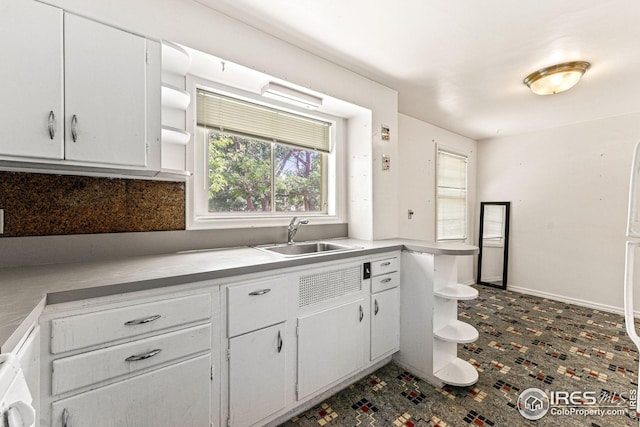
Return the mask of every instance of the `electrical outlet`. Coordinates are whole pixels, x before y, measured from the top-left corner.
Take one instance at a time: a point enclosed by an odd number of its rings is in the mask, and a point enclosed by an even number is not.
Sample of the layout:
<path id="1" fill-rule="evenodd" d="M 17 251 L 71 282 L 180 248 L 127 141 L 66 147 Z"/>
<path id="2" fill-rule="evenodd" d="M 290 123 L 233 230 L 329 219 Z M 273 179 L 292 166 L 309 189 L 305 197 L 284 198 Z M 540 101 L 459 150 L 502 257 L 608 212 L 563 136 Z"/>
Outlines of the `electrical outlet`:
<path id="1" fill-rule="evenodd" d="M 382 157 L 382 170 L 385 171 L 386 171 L 390 170 L 390 156 L 388 155 L 383 154 Z"/>
<path id="2" fill-rule="evenodd" d="M 2 209 L 0 209 L 0 234 L 4 234 L 4 210 Z"/>

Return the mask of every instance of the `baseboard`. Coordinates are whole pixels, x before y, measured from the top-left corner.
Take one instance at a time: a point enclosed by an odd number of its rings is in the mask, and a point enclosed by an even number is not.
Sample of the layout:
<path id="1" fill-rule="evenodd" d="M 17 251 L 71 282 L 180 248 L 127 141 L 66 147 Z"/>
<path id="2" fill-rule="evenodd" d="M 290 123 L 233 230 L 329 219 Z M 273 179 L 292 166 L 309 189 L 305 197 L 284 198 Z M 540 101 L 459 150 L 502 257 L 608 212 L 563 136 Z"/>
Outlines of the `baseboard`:
<path id="1" fill-rule="evenodd" d="M 517 286 L 508 285 L 507 289 L 510 291 L 551 299 L 577 305 L 583 307 L 621 315 L 624 315 L 624 309 L 620 307 L 596 303 L 585 300 L 572 298 L 560 295 L 554 294 Z M 640 317 L 640 311 L 634 311 L 635 317 Z"/>
<path id="2" fill-rule="evenodd" d="M 472 285 L 476 284 L 476 281 L 473 279 L 471 279 L 467 281 L 462 283 L 462 284 L 467 285 Z"/>

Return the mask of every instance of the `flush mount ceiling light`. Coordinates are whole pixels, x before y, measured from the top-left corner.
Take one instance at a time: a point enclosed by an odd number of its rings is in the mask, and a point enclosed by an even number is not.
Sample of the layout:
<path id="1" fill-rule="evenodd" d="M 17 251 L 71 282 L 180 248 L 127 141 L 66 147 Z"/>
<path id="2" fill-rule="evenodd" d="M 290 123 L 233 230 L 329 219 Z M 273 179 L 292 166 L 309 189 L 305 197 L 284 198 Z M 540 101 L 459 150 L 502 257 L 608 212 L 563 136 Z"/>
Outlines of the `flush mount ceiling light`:
<path id="1" fill-rule="evenodd" d="M 535 71 L 526 77 L 523 82 L 531 89 L 533 93 L 540 95 L 547 95 L 560 93 L 565 91 L 577 84 L 581 77 L 590 67 L 590 63 L 585 61 L 575 61 L 558 64 Z"/>
<path id="2" fill-rule="evenodd" d="M 268 97 L 299 106 L 310 109 L 316 109 L 323 105 L 323 99 L 276 83 L 271 82 L 264 86 L 261 91 L 262 95 Z"/>

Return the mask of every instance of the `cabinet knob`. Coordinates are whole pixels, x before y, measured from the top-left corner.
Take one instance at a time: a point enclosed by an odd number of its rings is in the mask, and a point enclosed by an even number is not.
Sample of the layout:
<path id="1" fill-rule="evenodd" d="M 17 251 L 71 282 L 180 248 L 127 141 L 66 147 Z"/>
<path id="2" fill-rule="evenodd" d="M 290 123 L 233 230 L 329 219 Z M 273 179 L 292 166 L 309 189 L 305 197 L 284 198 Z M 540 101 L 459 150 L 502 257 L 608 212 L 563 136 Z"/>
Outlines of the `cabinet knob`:
<path id="1" fill-rule="evenodd" d="M 161 318 L 161 315 L 155 315 L 140 319 L 136 319 L 125 322 L 124 325 L 129 326 L 130 326 L 149 323 Z"/>
<path id="2" fill-rule="evenodd" d="M 281 331 L 278 331 L 278 342 L 277 349 L 279 354 L 282 350 L 283 346 L 283 340 L 281 336 Z"/>
<path id="3" fill-rule="evenodd" d="M 129 357 L 126 358 L 125 361 L 130 362 L 145 360 L 155 356 L 161 352 L 163 350 L 159 349 L 154 349 L 144 354 L 138 355 L 133 355 Z"/>
<path id="4" fill-rule="evenodd" d="M 271 291 L 271 289 L 261 289 L 263 290 L 254 291 L 249 293 L 250 296 L 256 296 L 263 295 Z"/>
<path id="5" fill-rule="evenodd" d="M 68 408 L 64 408 L 62 414 L 62 427 L 68 427 L 68 423 L 69 413 L 67 409 Z"/>
<path id="6" fill-rule="evenodd" d="M 71 131 L 72 139 L 74 143 L 77 142 L 77 117 L 75 114 L 72 116 L 71 123 Z"/>
<path id="7" fill-rule="evenodd" d="M 48 132 L 51 140 L 53 140 L 55 136 L 56 131 L 55 126 L 55 115 L 53 110 L 49 112 L 48 123 Z"/>

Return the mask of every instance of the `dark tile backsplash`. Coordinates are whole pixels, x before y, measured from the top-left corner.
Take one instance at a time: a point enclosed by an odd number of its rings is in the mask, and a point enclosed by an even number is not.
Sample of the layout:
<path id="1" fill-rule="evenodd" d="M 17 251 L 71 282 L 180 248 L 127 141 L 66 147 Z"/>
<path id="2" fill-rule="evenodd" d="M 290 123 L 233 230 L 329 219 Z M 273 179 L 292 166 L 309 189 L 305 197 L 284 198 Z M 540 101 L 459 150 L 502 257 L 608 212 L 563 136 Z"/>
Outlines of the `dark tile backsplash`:
<path id="1" fill-rule="evenodd" d="M 60 235 L 152 231 L 185 230 L 185 184 L 181 182 L 171 182 L 128 179 L 119 179 L 78 176 L 7 172 L 0 172 L 0 209 L 4 209 L 4 233 L 0 237 Z"/>

